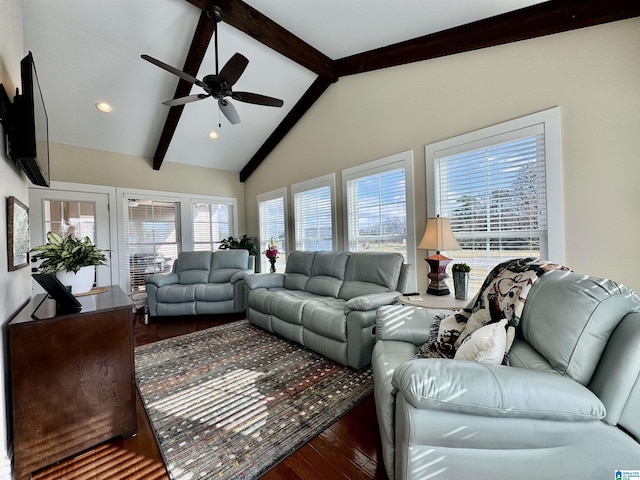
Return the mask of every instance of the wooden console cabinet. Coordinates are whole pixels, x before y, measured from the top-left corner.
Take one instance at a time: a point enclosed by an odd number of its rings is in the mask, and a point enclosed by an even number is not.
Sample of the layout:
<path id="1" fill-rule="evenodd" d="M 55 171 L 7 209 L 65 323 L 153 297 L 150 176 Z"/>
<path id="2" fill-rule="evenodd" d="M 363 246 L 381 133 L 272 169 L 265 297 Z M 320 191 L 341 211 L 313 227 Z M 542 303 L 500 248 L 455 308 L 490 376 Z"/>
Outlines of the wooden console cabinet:
<path id="1" fill-rule="evenodd" d="M 116 436 L 128 437 L 135 434 L 136 426 L 132 323 L 132 304 L 128 296 L 117 286 L 110 286 L 107 292 L 78 298 L 82 305 L 81 311 L 72 313 L 56 312 L 56 301 L 37 294 L 8 325 L 14 450 L 14 475 L 17 480 L 30 478 L 32 472 L 87 449 Z"/>

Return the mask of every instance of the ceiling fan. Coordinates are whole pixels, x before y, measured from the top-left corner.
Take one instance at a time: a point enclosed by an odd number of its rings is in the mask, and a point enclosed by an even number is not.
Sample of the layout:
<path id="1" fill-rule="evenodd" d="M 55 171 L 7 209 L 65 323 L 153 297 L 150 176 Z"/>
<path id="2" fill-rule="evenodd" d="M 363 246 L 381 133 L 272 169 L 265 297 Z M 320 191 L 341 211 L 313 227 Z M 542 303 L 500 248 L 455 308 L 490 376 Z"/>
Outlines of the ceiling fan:
<path id="1" fill-rule="evenodd" d="M 185 104 L 211 97 L 217 99 L 220 110 L 232 125 L 240 123 L 240 118 L 234 106 L 226 97 L 230 97 L 235 100 L 243 102 L 266 106 L 283 107 L 283 100 L 251 92 L 234 92 L 232 88 L 247 67 L 249 60 L 240 53 L 235 53 L 227 62 L 219 72 L 218 67 L 218 51 L 217 24 L 214 33 L 216 73 L 204 76 L 202 81 L 193 76 L 146 54 L 141 55 L 141 58 L 185 80 L 202 88 L 206 93 L 195 94 L 166 101 L 162 104 L 172 107 Z M 222 10 L 216 6 L 212 6 L 206 10 L 211 19 L 218 23 L 222 20 Z"/>

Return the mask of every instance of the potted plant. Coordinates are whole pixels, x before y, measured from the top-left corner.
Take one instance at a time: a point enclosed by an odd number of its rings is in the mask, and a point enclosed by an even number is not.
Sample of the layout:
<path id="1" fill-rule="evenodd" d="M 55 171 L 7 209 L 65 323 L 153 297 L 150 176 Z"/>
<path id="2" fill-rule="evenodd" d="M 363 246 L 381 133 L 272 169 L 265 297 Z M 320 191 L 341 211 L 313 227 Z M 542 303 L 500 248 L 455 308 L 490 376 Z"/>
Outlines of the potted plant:
<path id="1" fill-rule="evenodd" d="M 245 234 L 239 239 L 232 237 L 234 236 L 229 236 L 228 238 L 221 240 L 219 249 L 245 249 L 249 251 L 249 255 L 256 257 L 258 254 L 258 250 L 256 237 L 249 237 Z"/>
<path id="2" fill-rule="evenodd" d="M 107 260 L 103 250 L 94 245 L 88 237 L 79 240 L 72 234 L 64 238 L 53 232 L 47 232 L 47 244 L 35 247 L 31 251 L 33 261 L 42 260 L 39 268 L 42 273 L 56 274 L 59 280 L 66 286 L 71 286 L 74 294 L 86 293 L 91 290 L 95 276 L 95 266 L 106 265 Z"/>
<path id="3" fill-rule="evenodd" d="M 457 263 L 452 265 L 452 268 L 455 294 L 455 298 L 461 300 L 466 300 L 468 295 L 468 289 L 469 273 L 471 268 L 468 264 L 464 263 Z"/>

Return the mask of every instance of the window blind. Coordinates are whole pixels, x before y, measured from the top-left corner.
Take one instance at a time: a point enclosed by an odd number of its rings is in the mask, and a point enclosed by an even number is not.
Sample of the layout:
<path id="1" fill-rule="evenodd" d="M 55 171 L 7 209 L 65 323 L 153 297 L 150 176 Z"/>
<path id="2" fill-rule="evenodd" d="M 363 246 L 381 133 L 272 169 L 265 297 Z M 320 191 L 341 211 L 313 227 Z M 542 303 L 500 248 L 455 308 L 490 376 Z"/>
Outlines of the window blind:
<path id="1" fill-rule="evenodd" d="M 130 198 L 125 200 L 124 225 L 124 245 L 127 268 L 126 285 L 129 291 L 144 290 L 145 276 L 154 273 L 170 271 L 180 250 L 180 202 L 146 199 Z"/>
<path id="2" fill-rule="evenodd" d="M 329 185 L 294 193 L 295 246 L 295 250 L 306 250 L 329 251 L 333 250 L 333 222 L 331 189 Z"/>
<path id="3" fill-rule="evenodd" d="M 545 148 L 544 130 L 540 124 L 437 152 L 434 159 L 434 170 L 436 210 L 441 216 L 450 218 L 452 229 L 463 251 L 455 253 L 456 261 L 464 261 L 472 266 L 472 281 L 479 285 L 493 266 L 510 258 L 531 256 L 547 258 L 547 206 Z"/>
<path id="4" fill-rule="evenodd" d="M 276 263 L 276 270 L 283 273 L 286 263 L 286 234 L 285 211 L 285 201 L 284 196 L 277 196 L 277 197 L 260 201 L 258 211 L 259 215 L 260 235 L 261 244 L 260 249 L 261 272 L 269 272 L 270 264 L 263 253 L 267 248 L 271 240 L 276 244 L 279 254 Z"/>
<path id="5" fill-rule="evenodd" d="M 194 251 L 211 251 L 219 249 L 221 240 L 233 235 L 234 229 L 233 218 L 233 206 L 229 204 L 214 202 L 192 202 L 191 206 L 192 214 L 193 244 Z"/>
<path id="6" fill-rule="evenodd" d="M 407 205 L 404 168 L 397 168 L 377 173 L 349 179 L 346 183 L 347 193 L 347 212 L 348 250 L 353 251 L 389 251 L 402 253 L 407 259 Z"/>

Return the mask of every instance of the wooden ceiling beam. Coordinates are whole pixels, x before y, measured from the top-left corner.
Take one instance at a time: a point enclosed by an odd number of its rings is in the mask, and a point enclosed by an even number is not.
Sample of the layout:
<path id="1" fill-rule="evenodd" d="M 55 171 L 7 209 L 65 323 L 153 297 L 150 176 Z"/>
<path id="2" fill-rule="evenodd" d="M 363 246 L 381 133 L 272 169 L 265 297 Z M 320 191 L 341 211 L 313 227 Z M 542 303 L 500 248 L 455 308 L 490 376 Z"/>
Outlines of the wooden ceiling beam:
<path id="1" fill-rule="evenodd" d="M 211 0 L 212 3 L 222 8 L 225 22 L 318 75 L 316 80 L 266 141 L 240 172 L 240 181 L 244 182 L 331 84 L 341 77 L 484 48 L 629 18 L 640 15 L 640 2 L 636 0 L 553 0 L 458 27 L 333 61 L 241 0 Z M 195 77 L 216 25 L 206 17 L 207 0 L 186 0 L 203 11 L 183 70 Z M 159 170 L 182 112 L 183 106 L 171 107 L 154 159 L 154 168 Z M 181 79 L 175 97 L 188 95 L 191 85 Z M 210 32 L 201 30 L 201 24 L 209 25 Z"/>
<path id="2" fill-rule="evenodd" d="M 201 14 L 182 70 L 187 73 L 195 77 L 200 67 L 207 49 L 216 27 L 215 22 L 209 19 L 204 10 Z M 171 107 L 167 116 L 156 151 L 153 158 L 153 169 L 159 170 L 163 162 L 172 139 L 184 108 L 184 105 Z M 180 79 L 173 98 L 177 98 L 189 95 L 193 85 L 185 80 Z"/>
<path id="3" fill-rule="evenodd" d="M 630 18 L 640 15 L 640 2 L 636 0 L 553 0 L 421 37 L 335 60 L 336 71 L 339 77 L 381 69 L 518 41 Z"/>
<path id="4" fill-rule="evenodd" d="M 267 17 L 257 10 L 240 0 L 212 0 L 208 2 L 221 8 L 223 15 L 223 22 L 243 32 L 252 38 L 320 76 L 333 82 L 338 78 L 334 70 L 333 60 Z M 186 0 L 206 12 L 207 0 Z"/>
<path id="5" fill-rule="evenodd" d="M 269 137 L 260 148 L 243 168 L 240 173 L 239 177 L 241 182 L 246 181 L 249 177 L 259 166 L 262 162 L 272 151 L 320 97 L 331 84 L 333 82 L 323 77 L 318 77 Z"/>
<path id="6" fill-rule="evenodd" d="M 216 0 L 211 2 L 222 9 L 224 22 L 236 28 L 272 49 L 313 72 L 330 84 L 337 80 L 333 60 L 328 57 L 244 2 L 237 0 Z M 202 10 L 184 66 L 183 71 L 195 77 L 197 74 L 217 24 L 207 15 L 207 2 L 203 0 L 186 0 Z M 159 170 L 163 162 L 183 111 L 184 105 L 170 108 L 153 160 L 153 169 Z M 190 95 L 192 84 L 180 78 L 174 98 Z M 267 148 L 263 146 L 256 155 Z M 280 126 L 275 131 L 281 131 Z M 286 117 L 283 122 L 286 126 Z M 251 163 L 253 158 L 245 168 Z"/>

